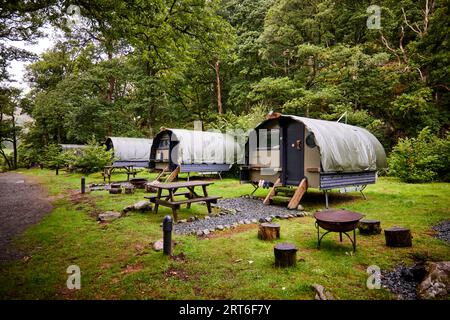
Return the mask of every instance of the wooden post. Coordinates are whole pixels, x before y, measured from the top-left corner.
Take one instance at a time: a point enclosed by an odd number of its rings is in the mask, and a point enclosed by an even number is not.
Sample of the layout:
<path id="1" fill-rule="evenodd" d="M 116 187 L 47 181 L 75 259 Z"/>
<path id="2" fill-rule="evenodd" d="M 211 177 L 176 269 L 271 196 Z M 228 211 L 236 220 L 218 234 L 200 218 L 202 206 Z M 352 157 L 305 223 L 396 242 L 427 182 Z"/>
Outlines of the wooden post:
<path id="1" fill-rule="evenodd" d="M 392 247 L 411 247 L 412 245 L 412 238 L 410 230 L 406 228 L 400 227 L 392 227 L 394 228 L 385 229 L 384 231 L 386 243 L 387 246 Z"/>
<path id="2" fill-rule="evenodd" d="M 360 234 L 365 235 L 372 235 L 379 234 L 381 233 L 381 229 L 380 220 L 375 220 L 363 219 L 359 221 L 358 226 L 358 227 Z"/>
<path id="3" fill-rule="evenodd" d="M 81 177 L 81 193 L 84 194 L 85 192 L 85 177 L 83 177 L 85 176 Z"/>
<path id="4" fill-rule="evenodd" d="M 307 180 L 306 178 L 303 178 L 294 194 L 294 195 L 288 205 L 288 209 L 297 209 L 298 206 L 301 200 L 301 199 L 306 192 L 308 187 Z"/>
<path id="5" fill-rule="evenodd" d="M 295 245 L 294 244 L 286 243 L 279 243 L 281 244 L 277 244 L 274 248 L 275 262 L 275 266 L 280 267 L 284 267 L 295 266 L 296 264 L 296 255 L 297 249 Z"/>
<path id="6" fill-rule="evenodd" d="M 279 239 L 280 237 L 280 225 L 278 224 L 266 223 L 262 223 L 259 227 L 258 234 L 258 238 L 262 240 L 272 240 Z"/>

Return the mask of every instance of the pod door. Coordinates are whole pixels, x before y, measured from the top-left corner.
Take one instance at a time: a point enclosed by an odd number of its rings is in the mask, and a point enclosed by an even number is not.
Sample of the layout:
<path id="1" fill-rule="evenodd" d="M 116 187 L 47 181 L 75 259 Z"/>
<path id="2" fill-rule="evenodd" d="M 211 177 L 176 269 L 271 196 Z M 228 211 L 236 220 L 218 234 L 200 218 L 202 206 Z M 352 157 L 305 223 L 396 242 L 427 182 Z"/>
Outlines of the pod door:
<path id="1" fill-rule="evenodd" d="M 282 180 L 283 185 L 298 185 L 304 177 L 304 124 L 296 121 L 287 121 L 283 127 L 283 155 L 284 159 L 283 163 Z"/>

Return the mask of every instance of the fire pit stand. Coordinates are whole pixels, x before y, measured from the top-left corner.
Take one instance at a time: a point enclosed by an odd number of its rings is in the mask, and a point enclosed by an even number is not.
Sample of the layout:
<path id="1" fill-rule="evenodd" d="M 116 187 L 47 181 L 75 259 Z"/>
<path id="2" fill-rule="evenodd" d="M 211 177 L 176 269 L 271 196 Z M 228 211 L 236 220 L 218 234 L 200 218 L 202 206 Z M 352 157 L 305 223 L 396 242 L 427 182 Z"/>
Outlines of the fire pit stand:
<path id="1" fill-rule="evenodd" d="M 350 240 L 352 244 L 354 253 L 356 250 L 356 230 L 359 220 L 363 218 L 361 214 L 345 210 L 328 210 L 326 211 L 316 212 L 314 215 L 316 221 L 315 225 L 317 229 L 318 249 L 320 249 L 320 245 L 322 240 L 325 235 L 331 232 L 338 232 L 340 235 L 340 242 L 342 242 L 342 234 L 345 234 Z M 324 234 L 320 235 L 320 228 L 327 230 Z M 346 232 L 353 231 L 353 238 L 354 239 Z"/>

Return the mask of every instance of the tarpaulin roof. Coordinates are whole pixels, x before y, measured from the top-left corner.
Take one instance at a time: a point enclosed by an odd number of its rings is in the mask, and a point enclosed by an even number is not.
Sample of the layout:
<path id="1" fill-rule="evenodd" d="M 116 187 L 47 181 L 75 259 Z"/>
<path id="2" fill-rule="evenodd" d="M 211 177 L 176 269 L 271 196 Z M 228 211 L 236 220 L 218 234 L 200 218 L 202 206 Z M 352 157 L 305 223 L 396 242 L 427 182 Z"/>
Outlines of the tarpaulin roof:
<path id="1" fill-rule="evenodd" d="M 386 155 L 383 147 L 376 137 L 367 130 L 359 127 L 342 123 L 331 121 L 314 119 L 289 115 L 282 115 L 279 117 L 286 117 L 303 123 L 314 136 L 316 144 L 319 148 L 320 152 L 322 168 L 324 172 L 354 172 L 370 170 L 376 170 L 387 167 Z"/>
<path id="2" fill-rule="evenodd" d="M 144 162 L 148 162 L 150 154 L 150 150 L 152 145 L 152 139 L 140 138 L 116 137 L 109 137 L 106 141 L 106 145 L 110 148 L 112 147 L 114 151 L 114 157 L 116 161 L 138 162 L 142 161 Z"/>
<path id="3" fill-rule="evenodd" d="M 240 151 L 240 147 L 234 140 L 233 136 L 218 132 L 202 131 L 182 129 L 166 129 L 157 134 L 160 135 L 170 131 L 172 133 L 171 138 L 172 141 L 178 141 L 179 143 L 175 145 L 172 155 L 177 155 L 177 159 L 172 158 L 172 162 L 180 164 L 187 163 L 206 163 L 231 164 L 235 163 L 235 154 Z"/>
<path id="4" fill-rule="evenodd" d="M 87 147 L 87 145 L 73 144 L 59 144 L 61 147 L 63 151 L 70 150 L 74 150 L 72 149 L 78 150 L 83 149 Z"/>

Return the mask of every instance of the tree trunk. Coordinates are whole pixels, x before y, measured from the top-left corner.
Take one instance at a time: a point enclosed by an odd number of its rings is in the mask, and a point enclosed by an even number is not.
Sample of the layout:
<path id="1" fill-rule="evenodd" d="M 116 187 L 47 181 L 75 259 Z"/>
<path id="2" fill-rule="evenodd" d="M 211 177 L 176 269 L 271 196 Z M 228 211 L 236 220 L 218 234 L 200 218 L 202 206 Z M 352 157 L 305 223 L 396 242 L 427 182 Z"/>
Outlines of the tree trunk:
<path id="1" fill-rule="evenodd" d="M 12 136 L 13 152 L 13 169 L 17 169 L 17 142 L 16 127 L 15 120 L 14 111 L 13 109 L 12 116 Z"/>
<path id="2" fill-rule="evenodd" d="M 218 109 L 218 113 L 221 114 L 223 113 L 223 108 L 222 104 L 221 91 L 220 72 L 220 61 L 217 61 L 214 66 L 216 77 L 217 95 L 217 101 Z"/>
<path id="3" fill-rule="evenodd" d="M 275 262 L 275 266 L 280 267 L 284 267 L 295 266 L 296 264 L 296 255 L 297 249 L 295 245 L 294 244 L 286 243 L 279 243 L 281 244 L 277 244 L 274 248 Z"/>
<path id="4" fill-rule="evenodd" d="M 373 220 L 363 219 L 359 221 L 358 226 L 358 227 L 360 234 L 367 235 L 371 235 L 380 234 L 381 232 L 380 220 Z"/>
<path id="5" fill-rule="evenodd" d="M 259 227 L 258 234 L 258 238 L 262 240 L 272 240 L 279 239 L 280 237 L 280 224 L 262 223 Z"/>
<path id="6" fill-rule="evenodd" d="M 386 245 L 390 247 L 411 247 L 412 245 L 412 238 L 410 230 L 406 228 L 398 227 L 392 227 L 394 228 L 385 229 L 384 234 L 385 232 L 385 235 Z"/>

